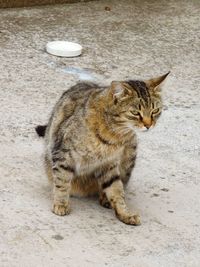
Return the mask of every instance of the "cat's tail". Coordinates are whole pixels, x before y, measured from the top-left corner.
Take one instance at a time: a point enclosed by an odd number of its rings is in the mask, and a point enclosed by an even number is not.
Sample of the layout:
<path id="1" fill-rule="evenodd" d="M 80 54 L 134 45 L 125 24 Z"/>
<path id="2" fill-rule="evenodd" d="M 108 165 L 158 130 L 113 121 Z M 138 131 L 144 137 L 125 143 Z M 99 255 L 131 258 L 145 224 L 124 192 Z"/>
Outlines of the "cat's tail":
<path id="1" fill-rule="evenodd" d="M 45 135 L 46 130 L 47 126 L 48 125 L 37 125 L 39 126 L 35 127 L 35 130 L 39 137 L 44 137 Z"/>

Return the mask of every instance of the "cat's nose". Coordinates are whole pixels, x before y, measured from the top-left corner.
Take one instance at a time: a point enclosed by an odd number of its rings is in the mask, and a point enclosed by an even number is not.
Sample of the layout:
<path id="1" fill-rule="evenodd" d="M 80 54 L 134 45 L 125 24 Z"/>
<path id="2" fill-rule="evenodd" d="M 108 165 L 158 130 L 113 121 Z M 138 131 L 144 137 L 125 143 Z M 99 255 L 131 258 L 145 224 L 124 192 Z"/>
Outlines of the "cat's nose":
<path id="1" fill-rule="evenodd" d="M 148 129 L 152 126 L 152 120 L 148 118 L 144 118 L 143 121 L 144 128 L 145 126 L 147 130 Z"/>
<path id="2" fill-rule="evenodd" d="M 148 125 L 144 124 L 144 126 L 145 126 L 147 130 L 152 126 L 150 125 L 146 124 Z"/>

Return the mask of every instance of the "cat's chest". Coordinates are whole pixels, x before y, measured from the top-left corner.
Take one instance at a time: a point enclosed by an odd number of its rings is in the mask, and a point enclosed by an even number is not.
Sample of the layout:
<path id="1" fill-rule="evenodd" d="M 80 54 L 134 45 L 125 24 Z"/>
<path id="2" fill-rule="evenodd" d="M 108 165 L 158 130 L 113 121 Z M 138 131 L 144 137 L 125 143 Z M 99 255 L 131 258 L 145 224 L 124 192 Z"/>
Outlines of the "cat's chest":
<path id="1" fill-rule="evenodd" d="M 99 169 L 113 162 L 118 163 L 120 162 L 123 152 L 123 147 L 119 147 L 119 148 L 112 149 L 114 148 L 100 149 L 101 148 L 91 151 L 86 151 L 81 155 L 77 156 L 76 165 L 76 171 L 78 175 L 81 175 L 94 172 L 94 170 Z"/>

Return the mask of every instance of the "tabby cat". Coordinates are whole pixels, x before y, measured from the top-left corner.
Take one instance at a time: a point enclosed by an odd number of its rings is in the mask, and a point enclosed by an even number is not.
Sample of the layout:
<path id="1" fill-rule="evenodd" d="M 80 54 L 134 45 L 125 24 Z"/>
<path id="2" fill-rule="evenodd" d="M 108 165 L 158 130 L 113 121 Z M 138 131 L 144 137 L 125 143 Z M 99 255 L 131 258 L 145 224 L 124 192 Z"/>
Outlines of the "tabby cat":
<path id="1" fill-rule="evenodd" d="M 113 81 L 110 86 L 104 87 L 89 83 L 79 83 L 63 93 L 56 105 L 49 120 L 48 125 L 42 126 L 37 126 L 36 130 L 39 136 L 45 136 L 46 146 L 46 151 L 45 160 L 47 173 L 50 179 L 53 183 L 53 212 L 58 215 L 67 215 L 70 211 L 70 206 L 69 201 L 70 195 L 83 196 L 98 194 L 100 204 L 107 208 L 113 208 L 118 219 L 126 224 L 135 225 L 140 225 L 140 217 L 129 210 L 125 202 L 124 186 L 128 181 L 136 161 L 137 144 L 136 135 L 134 131 L 135 127 L 147 129 L 154 126 L 162 111 L 161 89 L 161 85 L 169 73 L 153 79 L 142 81 L 137 80 L 119 81 Z"/>

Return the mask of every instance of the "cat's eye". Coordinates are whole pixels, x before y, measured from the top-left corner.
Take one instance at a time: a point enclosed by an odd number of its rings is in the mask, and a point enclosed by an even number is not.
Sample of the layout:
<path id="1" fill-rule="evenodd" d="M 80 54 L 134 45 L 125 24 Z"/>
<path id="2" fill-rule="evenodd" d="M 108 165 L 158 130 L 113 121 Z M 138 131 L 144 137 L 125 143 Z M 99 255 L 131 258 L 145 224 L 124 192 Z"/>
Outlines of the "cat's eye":
<path id="1" fill-rule="evenodd" d="M 131 111 L 131 113 L 135 116 L 140 116 L 140 112 L 136 111 Z"/>
<path id="2" fill-rule="evenodd" d="M 153 110 L 152 113 L 153 114 L 157 114 L 158 113 L 160 109 L 158 108 L 157 108 Z"/>

